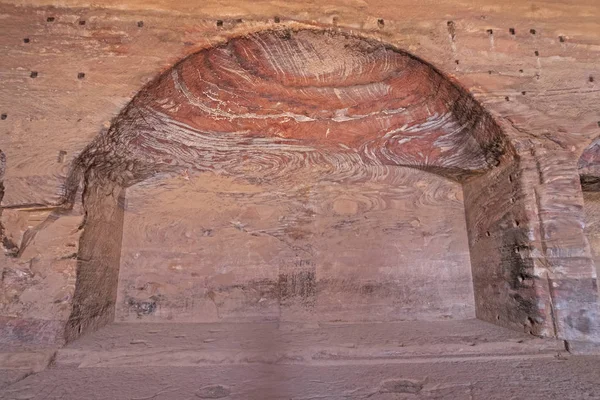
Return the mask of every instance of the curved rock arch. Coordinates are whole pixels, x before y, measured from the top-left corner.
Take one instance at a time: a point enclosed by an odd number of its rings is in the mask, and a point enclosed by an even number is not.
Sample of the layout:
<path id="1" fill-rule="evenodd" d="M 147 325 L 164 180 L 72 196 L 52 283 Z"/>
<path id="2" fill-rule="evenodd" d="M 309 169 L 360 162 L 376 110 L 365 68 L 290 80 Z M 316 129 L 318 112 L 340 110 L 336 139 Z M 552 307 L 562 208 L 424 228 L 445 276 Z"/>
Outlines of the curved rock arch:
<path id="1" fill-rule="evenodd" d="M 517 157 L 505 134 L 486 110 L 466 91 L 429 64 L 403 51 L 377 41 L 336 31 L 309 29 L 264 31 L 232 39 L 224 44 L 202 50 L 183 59 L 144 87 L 114 120 L 109 130 L 92 141 L 74 161 L 66 183 L 62 202 L 48 220 L 26 234 L 22 243 L 21 252 L 39 231 L 72 207 L 82 182 L 86 218 L 80 243 L 77 279 L 73 309 L 65 334 L 68 340 L 112 320 L 115 305 L 123 215 L 122 204 L 125 188 L 159 174 L 178 173 L 184 171 L 211 172 L 248 180 L 279 180 L 283 185 L 288 174 L 304 174 L 305 178 L 349 182 L 376 179 L 387 174 L 391 168 L 408 167 L 424 170 L 475 188 L 477 179 L 490 174 L 512 183 Z M 531 268 L 515 256 L 513 246 L 519 246 L 522 231 L 510 238 L 510 248 L 500 248 L 494 260 L 504 272 L 482 270 L 481 287 L 476 292 L 480 316 L 486 320 L 519 329 L 528 324 L 532 333 L 546 333 L 548 323 L 539 316 L 538 301 L 533 291 L 510 282 L 508 292 L 498 288 L 505 280 L 517 282 Z M 471 190 L 470 204 L 481 212 L 469 218 L 475 226 L 469 233 L 470 246 L 479 246 L 483 236 L 492 236 L 485 226 L 495 224 L 500 231 L 504 229 L 504 215 L 495 215 L 481 222 L 491 200 Z M 505 184 L 492 184 L 489 189 L 507 196 L 511 195 Z M 477 264 L 488 262 L 490 258 L 478 249 Z"/>
<path id="2" fill-rule="evenodd" d="M 405 52 L 372 40 L 337 32 L 302 29 L 266 31 L 233 39 L 222 45 L 203 50 L 185 58 L 143 88 L 116 118 L 108 132 L 97 137 L 74 161 L 72 174 L 66 185 L 67 198 L 72 198 L 78 177 L 84 176 L 86 182 L 100 175 L 127 187 L 159 172 L 168 172 L 185 168 L 236 175 L 238 167 L 227 157 L 244 155 L 244 163 L 257 164 L 262 176 L 311 162 L 327 164 L 331 170 L 360 165 L 413 167 L 428 170 L 460 181 L 487 171 L 499 163 L 501 156 L 512 151 L 502 131 L 487 112 L 469 94 L 430 65 Z"/>

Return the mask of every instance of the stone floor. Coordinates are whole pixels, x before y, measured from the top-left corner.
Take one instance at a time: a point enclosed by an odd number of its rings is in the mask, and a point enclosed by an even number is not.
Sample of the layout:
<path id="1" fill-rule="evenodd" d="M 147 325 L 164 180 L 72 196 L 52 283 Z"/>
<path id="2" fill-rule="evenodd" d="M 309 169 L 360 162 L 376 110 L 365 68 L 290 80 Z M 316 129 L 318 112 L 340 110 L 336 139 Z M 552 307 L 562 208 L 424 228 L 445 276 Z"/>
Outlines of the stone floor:
<path id="1" fill-rule="evenodd" d="M 600 399 L 600 357 L 573 356 L 566 351 L 562 342 L 534 338 L 475 320 L 354 324 L 329 323 L 325 324 L 266 323 L 240 324 L 113 324 L 62 349 L 32 349 L 25 351 L 0 353 L 0 399 L 115 399 L 141 400 L 192 399 L 369 399 L 373 400 L 406 399 Z"/>

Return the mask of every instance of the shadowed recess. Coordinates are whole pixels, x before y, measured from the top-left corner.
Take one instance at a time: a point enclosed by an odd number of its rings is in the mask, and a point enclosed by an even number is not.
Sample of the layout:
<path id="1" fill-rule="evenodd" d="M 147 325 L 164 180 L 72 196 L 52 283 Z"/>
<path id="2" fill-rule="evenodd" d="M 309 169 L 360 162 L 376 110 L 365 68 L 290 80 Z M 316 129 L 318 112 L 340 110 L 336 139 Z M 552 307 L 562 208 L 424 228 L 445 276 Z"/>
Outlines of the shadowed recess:
<path id="1" fill-rule="evenodd" d="M 584 192 L 600 192 L 600 138 L 597 138 L 585 149 L 578 162 L 578 167 L 582 189 Z"/>

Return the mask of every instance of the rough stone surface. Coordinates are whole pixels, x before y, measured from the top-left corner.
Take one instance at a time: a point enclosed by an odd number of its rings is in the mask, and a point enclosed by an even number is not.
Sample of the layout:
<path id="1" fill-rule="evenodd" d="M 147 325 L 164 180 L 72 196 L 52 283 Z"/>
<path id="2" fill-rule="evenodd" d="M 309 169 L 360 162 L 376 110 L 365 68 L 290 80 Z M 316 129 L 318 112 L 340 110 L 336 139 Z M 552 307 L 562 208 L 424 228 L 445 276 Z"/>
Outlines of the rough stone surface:
<path id="1" fill-rule="evenodd" d="M 77 340 L 58 351 L 52 366 L 37 374 L 14 376 L 8 385 L 0 389 L 1 399 L 142 399 L 147 398 L 170 399 L 318 399 L 484 399 L 531 398 L 592 399 L 597 397 L 599 358 L 570 356 L 559 341 L 539 339 L 476 320 L 353 324 L 241 323 L 197 324 L 116 323 Z"/>
<path id="2" fill-rule="evenodd" d="M 580 343 L 600 341 L 597 272 L 596 202 L 598 162 L 600 49 L 597 18 L 600 6 L 595 1 L 509 3 L 401 0 L 391 8 L 389 1 L 277 2 L 180 2 L 132 0 L 126 2 L 66 0 L 57 8 L 42 1 L 3 1 L 0 8 L 3 23 L 0 100 L 1 239 L 4 250 L 0 296 L 2 345 L 56 346 L 118 318 L 123 321 L 313 320 L 386 320 L 478 317 L 513 329 Z"/>

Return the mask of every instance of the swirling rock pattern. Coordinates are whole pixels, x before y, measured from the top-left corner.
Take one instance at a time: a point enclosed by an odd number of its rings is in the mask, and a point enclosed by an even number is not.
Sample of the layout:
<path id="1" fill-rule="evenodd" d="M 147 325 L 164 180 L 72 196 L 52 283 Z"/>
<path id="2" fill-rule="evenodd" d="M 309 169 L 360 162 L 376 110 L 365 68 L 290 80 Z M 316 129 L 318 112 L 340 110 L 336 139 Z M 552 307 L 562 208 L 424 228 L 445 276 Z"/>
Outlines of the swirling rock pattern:
<path id="1" fill-rule="evenodd" d="M 100 176 L 127 186 L 160 172 L 182 171 L 189 184 L 169 180 L 162 189 L 151 183 L 131 191 L 123 238 L 121 282 L 117 312 L 118 319 L 199 321 L 261 317 L 304 318 L 307 306 L 311 317 L 343 320 L 473 317 L 470 268 L 460 186 L 420 171 L 407 172 L 400 167 L 415 167 L 459 180 L 483 173 L 498 163 L 504 146 L 498 129 L 471 98 L 427 64 L 380 43 L 332 31 L 267 31 L 232 40 L 184 59 L 140 92 L 117 119 L 106 136 L 101 136 L 77 159 L 86 166 L 87 185 Z M 204 174 L 199 180 L 188 176 L 192 171 L 213 172 L 229 180 L 223 181 Z M 432 276 L 447 277 L 433 283 Z"/>
<path id="2" fill-rule="evenodd" d="M 499 129 L 472 98 L 431 67 L 407 54 L 374 41 L 334 32 L 305 30 L 265 31 L 232 40 L 224 45 L 201 51 L 183 60 L 142 90 L 118 117 L 107 134 L 99 136 L 75 161 L 74 173 L 67 186 L 67 193 L 72 192 L 83 170 L 87 181 L 101 175 L 126 187 L 159 172 L 189 169 L 262 180 L 284 178 L 291 172 L 310 166 L 324 180 L 365 180 L 388 173 L 390 167 L 407 166 L 422 168 L 458 179 L 485 171 L 497 164 L 505 148 Z"/>
<path id="3" fill-rule="evenodd" d="M 214 316 L 198 316 L 198 311 L 216 307 L 216 318 L 248 316 L 248 311 L 265 317 L 287 306 L 289 319 L 305 317 L 306 307 L 316 307 L 327 319 L 426 318 L 473 317 L 473 306 L 466 230 L 460 183 L 498 166 L 509 148 L 500 129 L 474 99 L 431 66 L 403 52 L 376 41 L 332 31 L 286 29 L 258 32 L 193 54 L 169 69 L 139 92 L 113 122 L 109 130 L 93 140 L 73 162 L 61 206 L 38 230 L 52 222 L 63 209 L 73 207 L 81 180 L 84 184 L 85 231 L 80 242 L 77 286 L 67 334 L 69 340 L 91 327 L 113 319 L 120 259 L 131 270 L 122 273 L 118 317 L 125 319 L 157 314 L 172 318 L 175 313 L 188 321 L 211 320 Z M 236 219 L 212 218 L 206 229 L 225 239 L 229 248 L 180 247 L 181 232 L 194 232 L 187 220 L 165 212 L 170 206 L 133 209 L 139 213 L 153 213 L 155 220 L 151 223 L 129 218 L 123 229 L 123 188 L 172 172 L 189 179 L 191 174 L 213 173 L 225 179 L 255 185 L 264 195 L 237 193 L 236 200 L 245 213 Z M 276 221 L 258 221 L 259 208 L 270 204 Z M 228 213 L 222 193 L 208 214 Z M 139 244 L 156 239 L 155 232 L 162 237 L 152 252 Z M 242 262 L 247 271 L 236 276 L 228 271 Z M 35 229 L 22 240 L 20 255 L 35 234 Z M 431 289 L 431 276 L 444 277 Z M 191 274 L 185 282 L 181 281 L 179 270 Z M 182 263 L 161 263 L 172 257 Z M 420 169 L 407 175 L 405 167 Z M 430 204 L 442 204 L 430 213 Z M 137 271 L 144 265 L 152 271 Z M 157 196 L 155 189 L 145 196 Z"/>
<path id="4" fill-rule="evenodd" d="M 463 185 L 479 317 L 494 323 L 577 340 L 590 334 L 592 302 L 597 302 L 596 277 L 592 272 L 583 229 L 577 171 L 573 166 L 582 143 L 598 135 L 598 118 L 592 107 L 598 97 L 597 74 L 589 65 L 598 65 L 594 44 L 598 44 L 591 15 L 569 20 L 573 7 L 545 5 L 542 12 L 553 19 L 532 27 L 525 8 L 509 7 L 494 10 L 495 29 L 472 7 L 454 4 L 436 7 L 436 13 L 424 7 L 392 7 L 370 3 L 369 8 L 338 4 L 333 15 L 331 4 L 291 5 L 242 6 L 223 10 L 219 3 L 191 9 L 185 5 L 175 13 L 166 6 L 160 10 L 29 7 L 2 6 L 6 31 L 1 136 L 0 146 L 8 158 L 3 206 L 44 205 L 53 199 L 65 167 L 97 133 L 99 126 L 110 126 L 106 119 L 162 67 L 202 49 L 205 56 L 249 42 L 250 35 L 222 44 L 226 39 L 273 27 L 302 27 L 332 24 L 395 43 L 453 74 L 505 122 L 506 131 L 519 153 L 514 168 L 496 168 L 479 178 L 470 179 Z M 352 152 L 294 136 L 293 145 L 313 148 L 318 158 L 299 167 L 289 163 L 274 167 L 287 153 L 267 152 L 264 146 L 233 166 L 210 164 L 209 168 L 234 175 L 233 182 L 253 182 L 265 190 L 280 189 L 290 194 L 295 182 L 326 184 L 324 179 L 347 180 L 352 191 L 330 196 L 307 187 L 312 203 L 304 214 L 283 214 L 282 225 L 268 225 L 262 208 L 252 204 L 252 198 L 231 194 L 231 199 L 242 199 L 250 206 L 229 226 L 241 235 L 272 233 L 273 242 L 293 236 L 296 247 L 316 232 L 308 223 L 319 198 L 323 213 L 339 231 L 339 241 L 349 248 L 356 242 L 375 253 L 385 251 L 360 239 L 346 240 L 357 232 L 356 215 L 372 217 L 380 210 L 386 215 L 378 217 L 386 231 L 404 233 L 412 228 L 392 217 L 396 212 L 411 222 L 397 195 L 385 196 L 367 187 L 371 181 L 383 182 L 408 193 L 416 180 L 388 180 L 392 164 L 330 163 L 334 153 L 339 160 Z M 102 176 L 127 184 L 173 167 L 193 181 L 193 170 L 206 168 L 205 160 L 169 160 L 164 149 L 156 146 L 154 155 L 146 155 L 127 139 L 135 136 L 136 114 L 124 112 L 114 123 L 110 133 L 101 135 L 76 161 L 69 189 L 77 187 L 78 179 L 86 175 L 86 239 L 94 240 L 93 224 L 122 204 L 116 201 L 106 207 L 96 204 L 90 194 L 103 187 Z M 443 79 L 434 93 L 464 129 L 462 137 L 475 139 L 475 159 L 495 161 L 498 128 L 464 92 Z M 269 31 L 254 35 L 266 43 L 262 65 L 289 56 L 299 41 L 312 43 L 316 57 L 350 65 L 353 61 L 334 42 L 347 41 L 341 33 L 316 33 L 328 39 L 311 38 L 306 32 L 281 32 L 291 49 L 271 43 Z M 139 210 L 146 221 L 148 237 L 194 236 L 194 230 L 184 230 L 170 221 L 179 215 L 164 202 L 155 202 L 156 208 L 135 208 L 139 185 L 128 189 L 129 216 Z M 28 208 L 24 210 L 3 210 L 7 255 L 12 255 L 24 230 L 46 216 Z M 281 279 L 281 294 L 313 293 L 321 275 L 310 275 L 310 263 L 302 261 L 300 278 Z M 427 92 L 440 75 L 408 55 L 412 67 L 403 69 Z M 5 263 L 26 265 L 30 254 L 55 252 L 41 236 L 19 258 L 7 258 Z M 98 256 L 106 259 L 107 237 L 120 235 L 119 220 L 115 217 L 113 230 L 96 229 Z M 90 256 L 78 251 L 78 277 L 89 279 L 88 271 L 103 271 Z M 201 77 L 236 94 L 251 87 L 207 78 L 219 65 L 198 66 L 207 73 Z M 455 210 L 440 207 L 417 211 L 439 219 L 441 228 L 422 239 L 440 238 L 446 216 Z M 228 251 L 221 232 L 202 221 L 207 226 L 198 240 L 215 241 Z M 476 173 L 453 162 L 444 164 L 443 173 L 454 178 Z M 107 293 L 101 283 L 115 280 L 100 276 L 81 293 Z M 381 43 L 349 37 L 366 45 L 354 47 L 357 61 L 368 45 L 385 52 Z M 159 197 L 164 180 L 148 181 L 148 196 Z M 146 87 L 138 97 L 156 98 L 156 81 Z M 165 307 L 148 303 L 136 308 L 142 315 Z M 24 318 L 33 314 L 26 292 L 21 301 Z M 429 246 L 423 253 L 449 254 L 445 246 Z M 52 303 L 55 295 L 48 286 L 37 297 Z M 287 212 L 286 203 L 276 197 L 262 207 L 281 206 Z M 60 246 L 61 257 L 73 255 L 77 247 Z M 33 268 L 47 275 L 48 267 L 36 259 Z M 547 27 L 560 20 L 563 37 Z M 338 269 L 345 280 L 351 269 L 346 263 Z M 400 247 L 396 254 L 420 262 Z M 55 223 L 45 234 L 52 237 L 61 225 Z M 227 137 L 199 126 L 199 130 L 215 137 Z M 375 286 L 361 286 L 363 292 L 379 293 Z M 223 11 L 225 19 L 216 27 L 214 17 Z M 237 53 L 242 60 L 251 53 L 249 47 Z M 340 74 L 339 82 L 329 86 L 342 87 L 347 77 Z M 323 101 L 318 109 L 340 109 Z M 181 219 L 193 223 L 188 216 L 199 208 L 191 208 Z M 196 203 L 206 216 L 210 204 Z M 315 122 L 290 120 L 288 124 L 307 125 Z M 419 166 L 435 171 L 430 159 Z M 292 104 L 294 93 L 287 90 L 284 97 Z M 273 131 L 279 132 L 277 120 L 269 120 Z M 159 213 L 170 220 L 166 224 L 154 217 Z M 155 141 L 169 139 L 156 130 Z M 440 15 L 455 15 L 455 21 L 445 21 Z M 228 147 L 220 154 L 240 155 Z M 196 144 L 185 151 L 201 154 Z M 189 185 L 177 192 L 188 197 Z M 30 79 L 31 69 L 40 72 L 36 79 Z M 214 174 L 201 174 L 203 184 Z M 347 216 L 338 221 L 329 212 Z M 275 138 L 271 131 L 259 139 Z M 168 70 L 163 77 L 167 81 L 174 71 Z M 386 246 L 399 237 L 385 238 Z M 273 162 L 261 165 L 260 156 Z M 407 245 L 418 242 L 404 236 Z M 11 272 L 9 284 L 18 283 Z M 135 237 L 127 229 L 124 239 Z M 16 298 L 6 290 L 8 302 Z M 182 79 L 189 90 L 195 85 Z M 291 112 L 289 107 L 271 112 Z M 460 237 L 454 230 L 447 237 Z M 375 15 L 385 18 L 379 25 Z M 526 32 L 537 28 L 537 36 Z M 400 57 L 405 54 L 386 48 Z M 219 291 L 213 301 L 221 302 Z M 199 90 L 200 100 L 208 101 Z"/>

